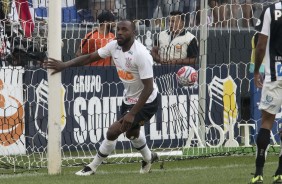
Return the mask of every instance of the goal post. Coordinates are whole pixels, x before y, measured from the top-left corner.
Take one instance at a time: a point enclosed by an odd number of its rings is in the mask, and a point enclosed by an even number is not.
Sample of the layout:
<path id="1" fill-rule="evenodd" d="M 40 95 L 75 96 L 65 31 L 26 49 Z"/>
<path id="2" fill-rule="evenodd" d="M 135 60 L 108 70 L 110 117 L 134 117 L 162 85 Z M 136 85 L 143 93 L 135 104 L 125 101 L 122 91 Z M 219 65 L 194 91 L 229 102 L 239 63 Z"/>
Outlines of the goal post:
<path id="1" fill-rule="evenodd" d="M 48 137 L 47 154 L 48 170 L 48 174 L 61 174 L 61 119 L 62 114 L 61 110 L 62 100 L 59 98 L 62 98 L 61 92 L 61 72 L 53 75 L 50 73 L 54 70 L 48 69 L 48 84 L 49 88 L 48 93 L 49 94 L 48 99 Z M 48 33 L 48 57 L 54 59 L 61 60 L 61 0 L 50 0 L 49 3 Z"/>
<path id="2" fill-rule="evenodd" d="M 205 143 L 205 124 L 206 104 L 206 99 L 205 101 L 206 95 L 206 78 L 207 58 L 207 52 L 206 54 L 207 46 L 207 19 L 208 15 L 207 12 L 208 6 L 208 2 L 205 0 L 201 0 L 201 10 L 202 10 L 200 19 L 201 23 L 200 36 L 200 45 L 199 52 L 201 63 L 200 61 L 199 80 L 199 107 L 200 115 L 199 119 L 200 125 L 200 131 L 199 133 L 201 137 L 201 141 Z"/>

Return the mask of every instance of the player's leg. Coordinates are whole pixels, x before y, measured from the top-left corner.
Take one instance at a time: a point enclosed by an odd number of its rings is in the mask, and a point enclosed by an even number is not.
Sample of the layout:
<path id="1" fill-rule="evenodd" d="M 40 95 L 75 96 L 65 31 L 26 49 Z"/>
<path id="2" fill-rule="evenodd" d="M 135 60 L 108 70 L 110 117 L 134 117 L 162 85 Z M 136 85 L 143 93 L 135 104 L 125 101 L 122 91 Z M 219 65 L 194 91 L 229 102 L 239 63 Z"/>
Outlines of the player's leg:
<path id="1" fill-rule="evenodd" d="M 139 127 L 132 129 L 126 132 L 126 136 L 131 142 L 133 146 L 134 147 L 140 152 L 143 158 L 142 164 L 141 166 L 140 173 L 142 174 L 150 172 L 151 167 L 152 163 L 158 160 L 159 158 L 157 154 L 158 153 L 151 152 L 146 142 L 145 132 L 144 134 L 144 132 L 140 130 L 140 125 Z"/>
<path id="2" fill-rule="evenodd" d="M 282 184 L 282 131 L 280 131 L 280 142 L 281 140 L 280 144 L 281 150 L 280 149 L 279 160 L 278 167 L 274 175 L 273 181 L 274 179 L 274 184 Z"/>
<path id="3" fill-rule="evenodd" d="M 141 165 L 140 173 L 147 173 L 151 170 L 151 165 L 154 161 L 158 160 L 158 155 L 155 153 L 150 151 L 146 142 L 145 132 L 141 131 L 140 132 L 140 127 L 144 125 L 144 123 L 149 121 L 157 111 L 158 109 L 158 98 L 157 98 L 152 102 L 144 105 L 144 106 L 135 116 L 134 122 L 132 123 L 132 127 L 126 132 L 126 136 L 131 142 L 133 146 L 134 147 L 140 152 L 143 158 L 142 167 Z"/>
<path id="4" fill-rule="evenodd" d="M 278 167 L 276 171 L 273 179 L 275 181 L 272 183 L 277 184 L 282 184 L 282 132 L 280 129 L 280 140 L 281 138 L 280 146 L 281 148 L 279 156 L 279 160 Z M 278 86 L 277 89 L 278 87 L 277 91 L 279 95 L 279 100 L 277 100 L 278 104 L 281 108 L 282 102 L 282 96 L 281 98 L 282 90 L 282 81 L 279 81 L 277 86 Z"/>
<path id="5" fill-rule="evenodd" d="M 263 110 L 262 111 L 262 116 L 261 127 L 258 133 L 256 142 L 257 146 L 256 157 L 256 164 L 255 162 L 256 167 L 255 174 L 253 178 L 251 179 L 251 183 L 262 183 L 263 181 L 263 170 L 265 162 L 267 151 L 268 146 L 270 142 L 270 131 L 272 128 L 273 123 L 274 121 L 275 115 L 269 113 Z"/>
<path id="6" fill-rule="evenodd" d="M 256 144 L 257 142 L 256 163 L 256 167 L 255 176 L 252 178 L 251 183 L 262 183 L 263 178 L 263 170 L 265 162 L 267 151 L 268 146 L 270 142 L 270 132 L 272 128 L 275 118 L 276 113 L 278 113 L 280 109 L 281 105 L 281 99 L 280 95 L 282 91 L 282 84 L 279 85 L 279 82 L 266 82 L 268 83 L 264 83 L 261 99 L 259 107 L 262 113 L 262 117 L 261 126 L 258 134 Z"/>
<path id="7" fill-rule="evenodd" d="M 110 155 L 115 148 L 118 136 L 122 133 L 121 130 L 121 123 L 118 121 L 117 121 L 110 126 L 107 132 L 107 137 L 103 140 L 101 145 L 99 148 L 99 149 L 92 162 L 86 166 L 81 170 L 77 172 L 76 171 L 76 175 L 86 176 L 89 175 L 94 174 L 101 163 L 106 159 L 108 155 Z"/>

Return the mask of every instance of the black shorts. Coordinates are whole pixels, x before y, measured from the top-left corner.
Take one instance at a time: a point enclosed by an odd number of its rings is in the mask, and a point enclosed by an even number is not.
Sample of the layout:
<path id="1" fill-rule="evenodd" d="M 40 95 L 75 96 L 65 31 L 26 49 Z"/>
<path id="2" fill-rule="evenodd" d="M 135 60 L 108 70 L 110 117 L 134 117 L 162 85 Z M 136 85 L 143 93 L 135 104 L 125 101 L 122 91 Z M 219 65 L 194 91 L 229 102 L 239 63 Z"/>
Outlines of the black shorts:
<path id="1" fill-rule="evenodd" d="M 153 102 L 145 104 L 143 107 L 135 116 L 134 123 L 133 121 L 131 129 L 138 128 L 141 126 L 143 126 L 145 122 L 148 122 L 156 113 L 157 112 L 159 103 L 158 102 L 158 95 L 155 100 Z M 123 117 L 128 111 L 129 113 L 130 109 L 135 105 L 128 105 L 123 102 L 121 108 L 121 113 Z"/>

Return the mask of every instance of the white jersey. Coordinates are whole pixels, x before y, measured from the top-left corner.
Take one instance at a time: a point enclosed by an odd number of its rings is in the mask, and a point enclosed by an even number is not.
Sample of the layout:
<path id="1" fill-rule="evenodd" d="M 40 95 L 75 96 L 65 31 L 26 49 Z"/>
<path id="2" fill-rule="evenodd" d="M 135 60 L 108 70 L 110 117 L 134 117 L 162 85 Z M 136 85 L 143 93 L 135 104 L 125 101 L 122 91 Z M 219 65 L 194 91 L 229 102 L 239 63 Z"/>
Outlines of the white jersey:
<path id="1" fill-rule="evenodd" d="M 129 51 L 123 52 L 121 47 L 118 44 L 116 40 L 109 42 L 105 47 L 98 49 L 98 53 L 100 57 L 104 58 L 112 56 L 112 58 L 115 64 L 119 78 L 123 82 L 124 86 L 123 100 L 125 104 L 136 104 L 142 91 L 144 87 L 143 83 L 142 83 L 141 79 L 153 78 L 153 61 L 152 57 L 144 45 L 138 41 L 134 41 L 134 42 Z M 158 90 L 157 86 L 154 82 L 153 87 L 153 91 L 146 103 L 150 103 L 156 98 Z"/>
<path id="2" fill-rule="evenodd" d="M 268 40 L 264 59 L 265 63 L 265 81 L 267 82 L 271 82 L 279 80 L 282 80 L 282 39 L 281 35 L 282 31 L 282 1 L 271 5 L 263 11 L 257 25 L 256 26 L 257 31 L 264 35 L 268 36 Z"/>

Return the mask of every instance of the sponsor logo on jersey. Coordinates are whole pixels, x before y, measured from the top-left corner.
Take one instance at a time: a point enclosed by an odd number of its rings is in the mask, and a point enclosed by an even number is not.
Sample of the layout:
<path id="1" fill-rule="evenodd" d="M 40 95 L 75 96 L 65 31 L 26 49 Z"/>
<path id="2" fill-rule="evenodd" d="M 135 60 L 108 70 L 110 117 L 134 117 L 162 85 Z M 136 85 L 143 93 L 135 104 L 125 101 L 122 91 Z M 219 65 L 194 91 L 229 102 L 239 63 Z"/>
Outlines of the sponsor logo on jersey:
<path id="1" fill-rule="evenodd" d="M 268 95 L 266 95 L 266 101 L 267 103 L 271 103 L 273 101 L 273 97 Z"/>
<path id="2" fill-rule="evenodd" d="M 282 64 L 277 64 L 276 67 L 277 75 L 278 77 L 282 77 Z"/>
<path id="3" fill-rule="evenodd" d="M 176 46 L 175 44 L 175 48 L 177 51 L 181 51 L 182 47 L 182 45 L 178 44 Z"/>
<path id="4" fill-rule="evenodd" d="M 122 70 L 118 70 L 118 72 L 117 72 L 119 77 L 124 80 L 128 80 L 127 81 L 135 79 L 134 78 L 134 77 L 132 73 L 127 71 Z"/>
<path id="5" fill-rule="evenodd" d="M 23 122 L 24 112 L 23 105 L 21 104 L 19 100 L 12 96 L 7 94 L 2 93 L 5 89 L 5 87 L 4 83 L 0 78 L 0 144 L 4 146 L 8 146 L 14 143 L 19 140 L 21 135 L 22 135 L 25 128 L 24 127 L 24 120 Z"/>
<path id="6" fill-rule="evenodd" d="M 276 21 L 282 17 L 282 11 L 280 10 L 274 10 L 274 16 Z"/>

